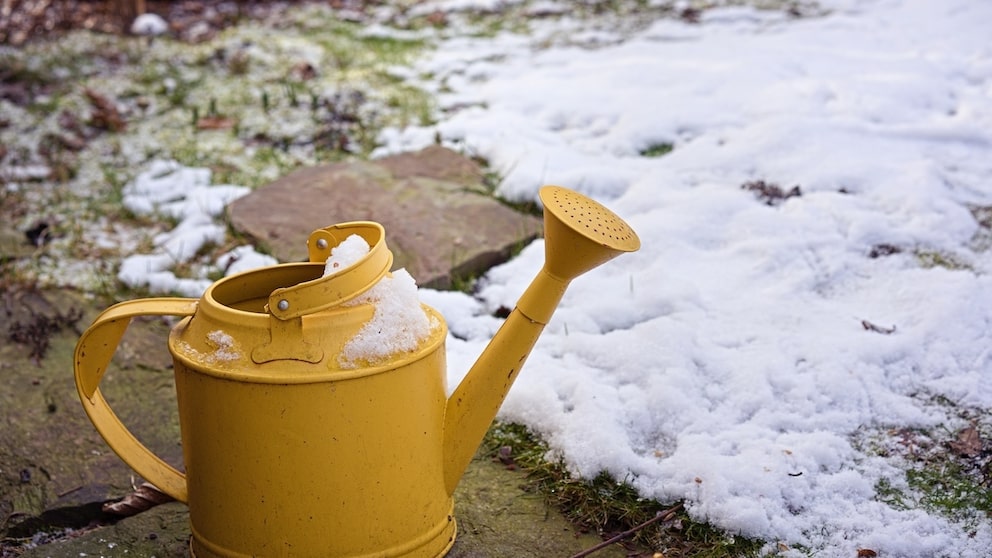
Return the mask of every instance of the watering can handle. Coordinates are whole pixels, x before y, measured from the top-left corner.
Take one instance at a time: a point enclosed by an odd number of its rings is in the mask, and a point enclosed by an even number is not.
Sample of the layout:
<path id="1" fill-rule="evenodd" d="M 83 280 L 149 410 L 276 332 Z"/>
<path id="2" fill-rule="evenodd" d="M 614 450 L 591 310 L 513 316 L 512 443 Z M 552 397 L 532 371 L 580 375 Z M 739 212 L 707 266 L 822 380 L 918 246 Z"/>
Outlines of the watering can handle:
<path id="1" fill-rule="evenodd" d="M 300 284 L 275 290 L 270 294 L 268 308 L 271 315 L 280 320 L 289 320 L 315 313 L 350 300 L 374 286 L 389 270 L 393 262 L 393 255 L 386 245 L 384 228 L 381 224 L 369 221 L 356 221 L 329 226 L 313 232 L 307 242 L 310 262 L 324 262 L 332 253 L 332 249 L 352 235 L 359 235 L 365 239 L 370 248 L 365 256 L 339 272 Z"/>
<path id="2" fill-rule="evenodd" d="M 139 474 L 163 492 L 182 502 L 187 500 L 186 476 L 169 465 L 138 441 L 124 425 L 110 407 L 99 390 L 99 384 L 131 319 L 137 316 L 188 316 L 193 314 L 197 306 L 197 299 L 177 298 L 152 298 L 116 304 L 100 314 L 82 335 L 75 349 L 74 370 L 77 389 L 84 408 L 91 421 L 110 447 Z"/>

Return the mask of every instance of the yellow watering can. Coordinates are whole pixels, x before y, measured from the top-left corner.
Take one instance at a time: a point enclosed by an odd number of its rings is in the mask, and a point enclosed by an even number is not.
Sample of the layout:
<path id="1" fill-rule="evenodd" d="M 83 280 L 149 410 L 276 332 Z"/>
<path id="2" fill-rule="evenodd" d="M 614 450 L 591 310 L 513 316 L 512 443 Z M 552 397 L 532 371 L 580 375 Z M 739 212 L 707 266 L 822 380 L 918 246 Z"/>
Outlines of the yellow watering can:
<path id="1" fill-rule="evenodd" d="M 639 237 L 623 220 L 595 201 L 562 187 L 546 186 L 540 192 L 545 218 L 546 263 L 490 343 L 452 395 L 446 398 L 444 343 L 447 331 L 440 314 L 426 305 L 422 308 L 437 324 L 419 346 L 370 366 L 346 367 L 339 358 L 346 343 L 374 316 L 371 304 L 346 304 L 386 276 L 393 261 L 381 225 L 370 222 L 344 223 L 315 231 L 308 240 L 309 263 L 282 264 L 230 276 L 211 285 L 200 299 L 156 298 L 119 303 L 102 313 L 79 339 L 75 355 L 75 380 L 85 412 L 113 450 L 144 478 L 189 507 L 192 555 L 198 558 L 266 556 L 331 557 L 438 557 L 446 554 L 456 538 L 452 494 L 534 344 L 556 308 L 570 280 L 622 253 L 639 249 Z M 168 346 L 173 357 L 185 469 L 181 473 L 148 450 L 121 423 L 100 393 L 99 383 L 131 318 L 144 315 L 185 316 L 171 331 Z M 360 235 L 370 246 L 368 253 L 339 272 L 324 276 L 324 264 L 334 248 L 353 235 Z"/>

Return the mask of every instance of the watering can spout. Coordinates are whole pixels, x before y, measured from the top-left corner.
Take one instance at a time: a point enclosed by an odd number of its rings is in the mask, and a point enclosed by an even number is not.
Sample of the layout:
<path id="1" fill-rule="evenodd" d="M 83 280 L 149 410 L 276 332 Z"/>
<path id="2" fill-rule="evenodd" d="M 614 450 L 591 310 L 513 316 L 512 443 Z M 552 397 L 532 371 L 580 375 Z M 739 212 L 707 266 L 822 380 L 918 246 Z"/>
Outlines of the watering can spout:
<path id="1" fill-rule="evenodd" d="M 625 221 L 598 203 L 573 191 L 556 186 L 545 186 L 540 193 L 544 212 L 545 264 L 519 300 L 515 308 L 447 401 L 443 428 L 445 488 L 451 494 L 475 453 L 516 377 L 544 328 L 551 318 L 571 280 L 625 252 L 632 252 L 640 247 L 639 238 Z"/>

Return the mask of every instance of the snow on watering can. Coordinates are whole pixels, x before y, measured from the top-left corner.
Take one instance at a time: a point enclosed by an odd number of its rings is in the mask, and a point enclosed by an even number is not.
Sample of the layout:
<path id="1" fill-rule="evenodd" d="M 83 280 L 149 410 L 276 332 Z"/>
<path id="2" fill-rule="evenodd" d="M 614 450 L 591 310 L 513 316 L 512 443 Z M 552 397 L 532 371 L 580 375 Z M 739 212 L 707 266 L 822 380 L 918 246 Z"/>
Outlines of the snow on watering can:
<path id="1" fill-rule="evenodd" d="M 433 308 L 415 303 L 429 325 L 415 342 L 386 355 L 348 354 L 375 319 L 376 305 L 366 301 L 372 287 L 391 278 L 392 259 L 381 224 L 369 222 L 344 223 L 315 231 L 308 240 L 309 263 L 282 264 L 229 276 L 211 285 L 200 299 L 156 298 L 119 303 L 101 314 L 79 340 L 75 355 L 75 380 L 84 409 L 105 440 L 135 471 L 166 493 L 188 504 L 192 533 L 191 552 L 196 558 L 264 556 L 335 557 L 432 557 L 445 555 L 454 543 L 453 492 L 528 355 L 573 278 L 623 253 L 639 249 L 639 237 L 623 220 L 593 200 L 561 187 L 547 186 L 540 191 L 545 217 L 546 262 L 508 318 L 451 396 L 446 396 L 444 340 L 448 331 L 441 316 Z M 171 332 L 168 344 L 174 363 L 185 472 L 175 470 L 139 442 L 118 419 L 101 394 L 99 384 L 131 318 L 146 315 L 184 316 Z M 358 236 L 368 249 L 336 271 L 329 262 L 346 243 Z"/>

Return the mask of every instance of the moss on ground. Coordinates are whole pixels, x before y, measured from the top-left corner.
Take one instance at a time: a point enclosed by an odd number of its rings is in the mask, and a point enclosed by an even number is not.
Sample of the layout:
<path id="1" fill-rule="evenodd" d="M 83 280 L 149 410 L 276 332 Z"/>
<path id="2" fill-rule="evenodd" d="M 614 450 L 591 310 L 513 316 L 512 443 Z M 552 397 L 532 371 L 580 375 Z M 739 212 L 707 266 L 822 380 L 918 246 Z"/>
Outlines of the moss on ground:
<path id="1" fill-rule="evenodd" d="M 660 512 L 678 506 L 678 502 L 664 503 L 641 497 L 632 486 L 605 473 L 601 473 L 592 479 L 575 479 L 568 471 L 564 463 L 551 457 L 548 445 L 523 425 L 497 423 L 487 434 L 484 444 L 485 451 L 494 458 L 526 472 L 530 489 L 542 496 L 582 530 L 597 533 L 606 538 L 631 529 L 652 519 Z M 671 518 L 636 531 L 630 539 L 635 545 L 660 553 L 667 558 L 700 557 L 737 557 L 758 556 L 764 542 L 730 534 L 692 520 L 681 507 Z"/>
<path id="2" fill-rule="evenodd" d="M 943 516 L 968 528 L 973 528 L 992 519 L 992 422 L 987 411 L 959 405 L 943 397 L 930 398 L 930 403 L 948 410 L 955 423 L 928 428 L 894 428 L 860 433 L 857 443 L 867 453 L 901 460 L 904 465 L 898 473 L 878 479 L 875 485 L 876 499 L 896 509 L 920 509 Z"/>

